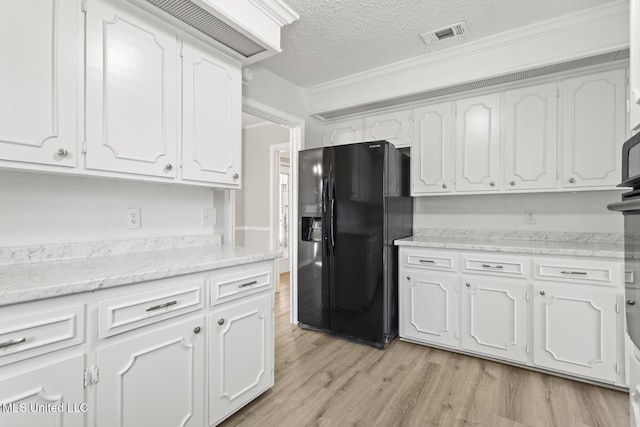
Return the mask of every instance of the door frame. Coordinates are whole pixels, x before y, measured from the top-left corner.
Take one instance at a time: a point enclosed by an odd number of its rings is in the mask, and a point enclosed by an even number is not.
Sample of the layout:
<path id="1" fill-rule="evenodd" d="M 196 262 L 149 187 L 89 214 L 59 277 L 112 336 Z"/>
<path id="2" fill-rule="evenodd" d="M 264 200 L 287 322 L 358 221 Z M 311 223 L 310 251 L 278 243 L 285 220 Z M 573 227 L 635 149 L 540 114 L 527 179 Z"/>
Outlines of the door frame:
<path id="1" fill-rule="evenodd" d="M 290 204 L 291 218 L 296 221 L 290 220 L 290 236 L 298 236 L 298 195 L 298 182 L 297 178 L 298 174 L 298 153 L 304 145 L 305 123 L 305 119 L 294 116 L 245 96 L 243 96 L 242 109 L 245 112 L 265 119 L 284 126 L 290 128 L 290 195 L 291 193 Z M 290 306 L 290 321 L 293 325 L 298 323 L 297 302 L 298 298 L 297 293 L 297 239 L 292 238 L 290 248 L 290 275 L 291 279 Z M 270 214 L 272 216 L 272 208 Z"/>
<path id="2" fill-rule="evenodd" d="M 280 207 L 279 192 L 279 188 L 280 162 L 279 158 L 281 152 L 289 152 L 289 157 L 291 157 L 291 142 L 273 145 L 269 146 L 270 170 L 269 201 L 270 223 L 269 238 L 271 249 L 278 249 L 279 211 Z M 288 243 L 289 259 L 291 258 L 291 233 L 289 233 Z M 291 222 L 291 191 L 289 191 L 289 222 Z M 276 291 L 279 292 L 279 284 L 276 282 Z M 289 173 L 289 182 L 291 179 L 291 170 Z M 277 276 L 279 280 L 279 270 Z"/>

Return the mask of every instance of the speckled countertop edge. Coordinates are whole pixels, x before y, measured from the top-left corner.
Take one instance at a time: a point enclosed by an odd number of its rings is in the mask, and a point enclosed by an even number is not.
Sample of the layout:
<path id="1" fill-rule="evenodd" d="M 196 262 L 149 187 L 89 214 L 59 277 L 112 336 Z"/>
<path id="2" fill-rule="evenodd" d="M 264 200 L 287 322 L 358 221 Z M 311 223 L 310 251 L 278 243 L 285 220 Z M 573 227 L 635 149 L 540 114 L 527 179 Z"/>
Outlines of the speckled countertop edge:
<path id="1" fill-rule="evenodd" d="M 154 280 L 277 258 L 279 255 L 278 251 L 221 245 L 142 252 L 130 254 L 95 257 L 57 261 L 0 266 L 0 306 L 110 288 L 147 281 Z"/>

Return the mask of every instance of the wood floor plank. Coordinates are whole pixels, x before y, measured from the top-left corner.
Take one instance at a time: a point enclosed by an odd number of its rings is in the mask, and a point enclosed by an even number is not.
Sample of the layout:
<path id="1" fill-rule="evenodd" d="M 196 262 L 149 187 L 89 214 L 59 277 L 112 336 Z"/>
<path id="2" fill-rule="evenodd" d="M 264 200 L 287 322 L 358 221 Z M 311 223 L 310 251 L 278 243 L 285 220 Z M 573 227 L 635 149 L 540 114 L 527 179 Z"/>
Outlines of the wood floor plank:
<path id="1" fill-rule="evenodd" d="M 478 358 L 396 340 L 384 351 L 289 324 L 289 279 L 285 277 L 276 296 L 275 326 L 276 330 L 275 386 L 224 422 L 221 426 L 264 427 L 405 426 L 434 426 L 547 427 L 600 426 L 605 427 L 628 426 L 628 397 L 625 393 Z"/>

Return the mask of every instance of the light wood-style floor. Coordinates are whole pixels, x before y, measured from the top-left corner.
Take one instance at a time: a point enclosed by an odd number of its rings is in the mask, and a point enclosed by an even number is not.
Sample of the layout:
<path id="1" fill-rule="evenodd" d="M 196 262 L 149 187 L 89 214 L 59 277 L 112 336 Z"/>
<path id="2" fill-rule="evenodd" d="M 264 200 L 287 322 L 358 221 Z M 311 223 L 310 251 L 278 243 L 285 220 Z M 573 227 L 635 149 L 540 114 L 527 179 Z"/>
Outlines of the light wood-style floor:
<path id="1" fill-rule="evenodd" d="M 276 297 L 275 386 L 224 422 L 222 426 L 296 427 L 301 426 L 528 426 L 628 426 L 628 397 L 625 393 L 480 359 L 396 340 L 384 351 L 312 331 L 303 330 L 289 323 L 289 294 L 288 275 L 281 278 L 281 291 Z"/>

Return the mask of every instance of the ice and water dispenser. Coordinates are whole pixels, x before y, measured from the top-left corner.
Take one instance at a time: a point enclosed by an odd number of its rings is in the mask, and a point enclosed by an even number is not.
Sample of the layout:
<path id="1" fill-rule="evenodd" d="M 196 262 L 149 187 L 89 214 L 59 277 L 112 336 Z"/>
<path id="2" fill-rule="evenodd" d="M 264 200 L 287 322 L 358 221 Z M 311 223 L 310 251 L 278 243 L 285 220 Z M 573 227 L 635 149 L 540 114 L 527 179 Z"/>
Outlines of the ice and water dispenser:
<path id="1" fill-rule="evenodd" d="M 301 236 L 303 241 L 320 242 L 322 241 L 322 220 L 320 216 L 320 210 L 318 206 L 314 205 L 303 205 L 303 210 L 301 220 Z"/>

